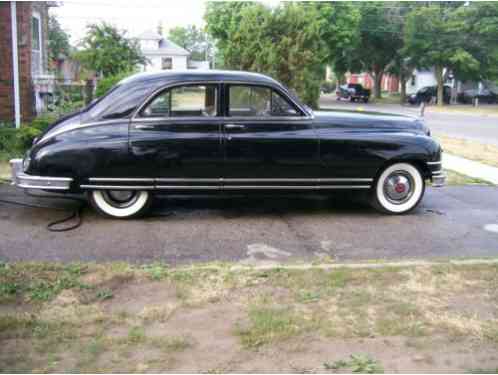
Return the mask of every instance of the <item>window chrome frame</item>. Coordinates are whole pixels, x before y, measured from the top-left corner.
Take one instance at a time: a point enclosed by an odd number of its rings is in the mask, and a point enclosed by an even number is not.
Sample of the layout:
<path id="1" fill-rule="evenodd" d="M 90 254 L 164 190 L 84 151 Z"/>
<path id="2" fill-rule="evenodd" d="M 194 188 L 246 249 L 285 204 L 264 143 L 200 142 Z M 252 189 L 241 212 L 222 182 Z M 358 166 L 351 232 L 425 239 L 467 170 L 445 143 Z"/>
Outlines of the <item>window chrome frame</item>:
<path id="1" fill-rule="evenodd" d="M 314 115 L 307 110 L 304 106 L 289 95 L 286 91 L 279 87 L 268 83 L 234 80 L 235 81 L 215 80 L 206 80 L 202 81 L 181 81 L 171 82 L 155 90 L 135 109 L 130 118 L 130 125 L 135 121 L 139 122 L 176 121 L 186 120 L 195 121 L 203 120 L 240 121 L 269 121 L 280 122 L 290 120 L 294 121 L 299 120 L 303 121 L 313 119 Z M 266 87 L 276 91 L 283 97 L 295 106 L 302 114 L 301 116 L 239 116 L 235 117 L 225 116 L 219 113 L 215 116 L 206 117 L 202 116 L 175 116 L 141 117 L 140 113 L 144 107 L 150 103 L 157 96 L 163 91 L 171 89 L 175 87 L 191 85 L 208 85 L 213 84 L 220 86 L 223 85 L 246 85 Z M 218 87 L 219 105 L 225 104 L 221 100 L 221 91 Z"/>

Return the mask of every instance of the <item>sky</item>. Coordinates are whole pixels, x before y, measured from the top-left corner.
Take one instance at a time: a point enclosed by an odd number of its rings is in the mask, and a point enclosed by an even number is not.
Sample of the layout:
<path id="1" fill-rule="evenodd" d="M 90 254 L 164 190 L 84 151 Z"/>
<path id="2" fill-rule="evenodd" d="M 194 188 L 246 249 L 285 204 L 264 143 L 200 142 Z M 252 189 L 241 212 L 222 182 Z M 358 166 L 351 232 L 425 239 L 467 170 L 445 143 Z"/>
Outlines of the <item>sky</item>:
<path id="1" fill-rule="evenodd" d="M 74 46 L 83 38 L 87 24 L 101 21 L 105 21 L 128 31 L 128 37 L 134 37 L 146 30 L 156 30 L 161 22 L 165 35 L 170 28 L 192 24 L 202 27 L 206 1 L 200 0 L 125 0 L 121 1 L 101 0 L 67 0 L 59 3 L 58 7 L 50 8 L 50 13 L 57 16 L 63 29 L 71 35 L 71 42 Z"/>

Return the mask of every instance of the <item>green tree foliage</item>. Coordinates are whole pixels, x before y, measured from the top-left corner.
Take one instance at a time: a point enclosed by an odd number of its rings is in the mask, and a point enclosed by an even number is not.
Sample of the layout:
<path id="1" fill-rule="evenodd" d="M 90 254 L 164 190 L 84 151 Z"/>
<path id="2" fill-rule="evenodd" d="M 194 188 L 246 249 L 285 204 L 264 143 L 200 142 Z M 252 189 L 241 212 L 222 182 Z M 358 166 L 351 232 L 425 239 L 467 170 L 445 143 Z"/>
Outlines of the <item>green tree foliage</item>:
<path id="1" fill-rule="evenodd" d="M 50 15 L 48 22 L 48 34 L 49 56 L 49 60 L 53 61 L 57 59 L 62 56 L 68 57 L 70 53 L 71 49 L 69 39 L 69 34 L 64 31 L 60 25 L 59 21 L 54 15 Z"/>
<path id="2" fill-rule="evenodd" d="M 125 71 L 119 73 L 115 75 L 110 75 L 98 81 L 95 92 L 95 97 L 99 97 L 103 95 L 108 91 L 114 86 L 122 80 L 126 78 L 134 73 L 133 71 Z"/>
<path id="3" fill-rule="evenodd" d="M 212 2 L 208 4 L 205 17 L 208 32 L 217 42 L 217 46 L 222 56 L 226 68 L 253 71 L 267 74 L 281 81 L 297 92 L 304 102 L 316 108 L 318 100 L 320 83 L 324 74 L 325 65 L 338 49 L 354 37 L 356 25 L 354 15 L 340 7 L 329 4 L 297 3 L 286 3 L 273 9 L 258 3 L 245 3 Z"/>
<path id="4" fill-rule="evenodd" d="M 168 39 L 189 51 L 193 60 L 207 60 L 211 59 L 213 52 L 213 45 L 208 35 L 202 29 L 198 28 L 194 25 L 190 25 L 186 27 L 179 26 L 169 30 Z"/>
<path id="5" fill-rule="evenodd" d="M 348 65 L 351 71 L 356 72 L 364 71 L 369 73 L 372 77 L 374 81 L 374 86 L 373 93 L 375 98 L 381 98 L 381 84 L 382 78 L 389 66 L 397 56 L 397 52 L 403 47 L 403 10 L 408 8 L 397 2 L 369 2 L 359 2 L 357 6 L 361 15 L 358 43 L 351 45 L 349 55 L 350 60 Z"/>
<path id="6" fill-rule="evenodd" d="M 104 77 L 134 70 L 140 64 L 145 64 L 146 60 L 142 54 L 138 45 L 137 41 L 126 37 L 126 34 L 113 26 L 105 23 L 99 24 L 92 24 L 88 26 L 87 32 L 83 42 L 83 50 L 77 52 L 75 57 L 83 64 L 85 68 L 101 73 Z"/>

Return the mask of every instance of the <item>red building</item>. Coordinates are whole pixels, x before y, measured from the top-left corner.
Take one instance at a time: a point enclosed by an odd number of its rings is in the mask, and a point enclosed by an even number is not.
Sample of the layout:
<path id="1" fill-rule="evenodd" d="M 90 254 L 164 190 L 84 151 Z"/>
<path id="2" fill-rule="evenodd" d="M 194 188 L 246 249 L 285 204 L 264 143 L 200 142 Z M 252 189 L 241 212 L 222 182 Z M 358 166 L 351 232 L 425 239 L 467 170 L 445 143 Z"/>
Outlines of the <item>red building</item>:
<path id="1" fill-rule="evenodd" d="M 373 89 L 374 81 L 372 77 L 367 73 L 361 73 L 357 74 L 347 73 L 346 78 L 348 83 L 358 83 L 362 84 L 365 88 Z M 381 90 L 391 92 L 399 92 L 399 80 L 397 76 L 388 74 L 384 74 L 382 78 L 381 85 Z"/>
<path id="2" fill-rule="evenodd" d="M 48 74 L 48 8 L 53 2 L 0 2 L 0 121 L 29 121 L 43 105 L 44 96 L 50 93 L 54 77 Z"/>

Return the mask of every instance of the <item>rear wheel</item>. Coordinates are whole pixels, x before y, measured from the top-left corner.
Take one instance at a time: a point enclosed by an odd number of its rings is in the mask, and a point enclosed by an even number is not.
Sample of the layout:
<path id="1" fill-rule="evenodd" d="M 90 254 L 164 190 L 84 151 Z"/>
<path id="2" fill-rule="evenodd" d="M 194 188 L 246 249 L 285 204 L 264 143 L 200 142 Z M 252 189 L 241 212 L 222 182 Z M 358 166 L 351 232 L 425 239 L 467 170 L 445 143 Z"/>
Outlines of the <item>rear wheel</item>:
<path id="1" fill-rule="evenodd" d="M 417 167 L 407 163 L 397 163 L 385 168 L 377 179 L 373 188 L 371 202 L 373 207 L 384 213 L 393 214 L 404 214 L 414 209 L 420 202 L 423 197 L 425 190 L 425 182 L 423 177 Z"/>
<path id="2" fill-rule="evenodd" d="M 136 217 L 145 213 L 151 204 L 151 194 L 147 191 L 121 190 L 94 190 L 89 193 L 89 199 L 91 204 L 99 213 L 109 217 L 124 219 Z"/>

